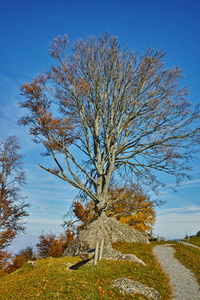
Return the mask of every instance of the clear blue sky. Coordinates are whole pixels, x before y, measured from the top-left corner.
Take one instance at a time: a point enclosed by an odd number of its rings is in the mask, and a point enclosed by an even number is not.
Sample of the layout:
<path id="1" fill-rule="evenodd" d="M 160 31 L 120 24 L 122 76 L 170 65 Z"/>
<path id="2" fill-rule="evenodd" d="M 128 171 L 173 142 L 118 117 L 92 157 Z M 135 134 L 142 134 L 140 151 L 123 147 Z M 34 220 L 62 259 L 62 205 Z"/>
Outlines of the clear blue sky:
<path id="1" fill-rule="evenodd" d="M 77 193 L 70 185 L 55 178 L 39 168 L 38 163 L 48 164 L 47 159 L 41 157 L 42 148 L 31 141 L 27 129 L 17 126 L 16 122 L 22 113 L 17 106 L 20 99 L 19 86 L 26 82 L 30 82 L 34 76 L 49 68 L 52 62 L 46 51 L 50 42 L 58 35 L 67 34 L 71 42 L 79 38 L 84 38 L 89 35 L 98 35 L 108 31 L 113 35 L 118 36 L 120 41 L 137 51 L 142 51 L 144 47 L 150 45 L 156 49 L 164 48 L 166 55 L 165 59 L 166 65 L 170 68 L 174 65 L 181 66 L 186 77 L 182 82 L 190 87 L 189 99 L 195 106 L 200 100 L 200 61 L 199 57 L 200 41 L 200 0 L 194 0 L 189 1 L 183 0 L 103 0 L 99 1 L 89 0 L 66 0 L 6 1 L 1 1 L 0 14 L 0 136 L 15 134 L 21 139 L 22 150 L 25 155 L 25 167 L 27 174 L 27 185 L 23 190 L 23 194 L 29 197 L 27 201 L 31 204 L 29 211 L 30 216 L 26 218 L 27 224 L 27 235 L 20 238 L 13 247 L 17 250 L 31 243 L 34 245 L 42 229 L 46 232 L 50 230 L 55 233 L 62 231 L 61 225 L 64 214 L 68 211 L 71 201 Z M 191 174 L 193 178 L 191 182 L 185 181 L 175 194 L 166 188 L 162 190 L 163 194 L 160 198 L 168 202 L 157 211 L 157 220 L 154 233 L 169 238 L 182 238 L 187 230 L 187 234 L 195 234 L 200 228 L 200 162 L 196 160 L 193 164 L 193 170 Z M 173 178 L 164 178 L 172 185 L 174 184 Z"/>

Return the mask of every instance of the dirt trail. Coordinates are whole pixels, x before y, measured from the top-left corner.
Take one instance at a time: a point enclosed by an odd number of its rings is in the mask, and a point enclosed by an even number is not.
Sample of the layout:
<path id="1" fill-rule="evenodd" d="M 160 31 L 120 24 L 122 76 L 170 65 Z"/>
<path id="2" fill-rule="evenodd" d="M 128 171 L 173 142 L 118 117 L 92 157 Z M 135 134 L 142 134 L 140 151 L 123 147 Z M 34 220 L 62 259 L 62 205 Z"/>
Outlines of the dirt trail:
<path id="1" fill-rule="evenodd" d="M 174 254 L 176 251 L 168 244 L 163 245 L 158 245 L 153 248 L 153 253 L 157 258 L 159 263 L 163 269 L 168 275 L 170 280 L 170 285 L 172 289 L 173 300 L 200 300 L 200 287 L 195 277 L 189 269 L 184 266 L 175 258 Z"/>

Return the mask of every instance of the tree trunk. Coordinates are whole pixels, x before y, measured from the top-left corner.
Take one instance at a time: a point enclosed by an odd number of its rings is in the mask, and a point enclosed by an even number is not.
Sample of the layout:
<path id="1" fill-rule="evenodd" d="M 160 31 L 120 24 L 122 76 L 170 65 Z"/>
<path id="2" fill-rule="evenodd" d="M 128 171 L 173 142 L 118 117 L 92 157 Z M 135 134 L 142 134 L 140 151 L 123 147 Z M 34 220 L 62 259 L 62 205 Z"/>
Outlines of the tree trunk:
<path id="1" fill-rule="evenodd" d="M 97 205 L 96 203 L 95 210 L 96 214 L 98 218 L 104 218 L 108 217 L 106 216 L 107 202 L 106 204 L 105 200 L 100 201 Z"/>
<path id="2" fill-rule="evenodd" d="M 100 219 L 107 218 L 106 211 L 104 210 L 102 210 L 100 215 L 99 216 Z"/>

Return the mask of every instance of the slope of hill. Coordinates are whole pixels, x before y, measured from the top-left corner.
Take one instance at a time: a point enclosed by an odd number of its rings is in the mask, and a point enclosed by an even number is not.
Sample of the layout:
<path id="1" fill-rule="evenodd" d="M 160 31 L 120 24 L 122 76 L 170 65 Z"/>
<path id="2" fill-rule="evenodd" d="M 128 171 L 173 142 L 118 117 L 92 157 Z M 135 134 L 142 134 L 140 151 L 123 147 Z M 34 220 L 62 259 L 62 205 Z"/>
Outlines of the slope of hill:
<path id="1" fill-rule="evenodd" d="M 36 267 L 30 264 L 26 264 L 20 269 L 2 278 L 0 288 L 0 298 L 3 300 L 7 299 L 11 300 L 22 299 L 91 299 L 93 300 L 98 299 L 147 299 L 146 297 L 138 294 L 130 295 L 124 295 L 111 285 L 116 278 L 124 277 L 136 280 L 145 285 L 154 288 L 160 293 L 163 300 L 170 299 L 171 291 L 168 283 L 168 279 L 161 269 L 152 253 L 150 245 L 137 243 L 115 243 L 114 248 L 124 253 L 131 253 L 135 255 L 146 263 L 147 267 L 128 261 L 111 261 L 101 260 L 96 266 L 82 265 L 79 257 L 50 258 L 36 261 Z"/>

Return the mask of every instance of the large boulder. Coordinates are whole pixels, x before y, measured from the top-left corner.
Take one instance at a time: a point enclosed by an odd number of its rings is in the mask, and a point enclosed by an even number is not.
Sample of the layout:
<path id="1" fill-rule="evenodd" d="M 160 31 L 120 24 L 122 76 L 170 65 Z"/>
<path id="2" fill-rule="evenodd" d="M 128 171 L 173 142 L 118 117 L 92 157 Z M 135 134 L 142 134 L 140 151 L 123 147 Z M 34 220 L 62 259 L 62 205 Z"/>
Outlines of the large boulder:
<path id="1" fill-rule="evenodd" d="M 64 253 L 64 256 L 76 256 L 81 252 L 85 251 L 89 249 L 94 249 L 97 241 L 101 241 L 104 237 L 104 247 L 111 248 L 113 243 L 118 241 L 125 242 L 134 242 L 149 243 L 148 234 L 144 232 L 137 231 L 118 221 L 114 218 L 104 217 L 106 218 L 100 218 L 90 223 L 85 230 L 82 230 L 75 239 L 71 243 Z"/>
<path id="2" fill-rule="evenodd" d="M 158 291 L 152 288 L 150 288 L 142 284 L 137 281 L 122 277 L 123 278 L 119 278 L 114 281 L 113 286 L 117 288 L 124 294 L 133 294 L 137 293 L 142 294 L 148 297 L 148 299 L 157 300 L 161 300 L 161 297 Z"/>

